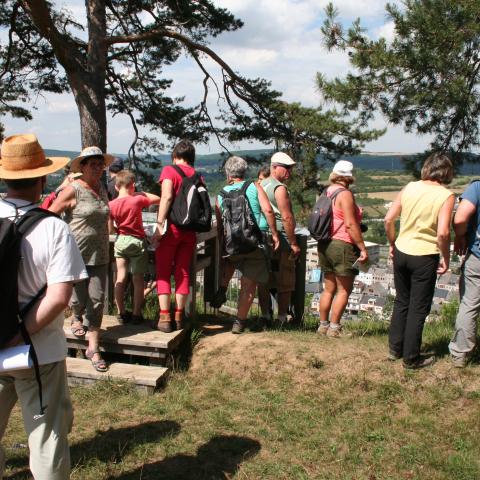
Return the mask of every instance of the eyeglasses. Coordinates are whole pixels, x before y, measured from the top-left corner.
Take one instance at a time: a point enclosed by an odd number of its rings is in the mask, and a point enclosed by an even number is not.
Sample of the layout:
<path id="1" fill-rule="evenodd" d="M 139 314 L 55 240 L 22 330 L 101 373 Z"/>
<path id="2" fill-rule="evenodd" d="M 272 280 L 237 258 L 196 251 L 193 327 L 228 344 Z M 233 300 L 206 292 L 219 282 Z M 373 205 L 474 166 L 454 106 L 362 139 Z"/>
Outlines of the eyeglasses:
<path id="1" fill-rule="evenodd" d="M 290 171 L 293 167 L 293 165 L 287 165 L 275 163 L 275 164 L 272 165 L 275 167 L 283 167 L 285 169 Z"/>

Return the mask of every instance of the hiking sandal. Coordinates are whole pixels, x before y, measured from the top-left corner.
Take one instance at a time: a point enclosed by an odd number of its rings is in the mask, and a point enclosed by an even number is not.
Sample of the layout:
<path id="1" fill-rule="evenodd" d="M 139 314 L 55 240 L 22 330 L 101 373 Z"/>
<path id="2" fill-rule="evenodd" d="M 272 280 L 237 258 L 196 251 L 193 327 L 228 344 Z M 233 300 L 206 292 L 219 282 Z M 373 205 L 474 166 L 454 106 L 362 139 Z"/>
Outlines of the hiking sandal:
<path id="1" fill-rule="evenodd" d="M 99 354 L 100 356 L 100 351 L 98 350 L 91 352 L 87 349 L 85 353 L 86 358 L 90 360 L 94 369 L 99 372 L 103 373 L 107 371 L 108 371 L 108 366 L 106 362 L 103 358 L 100 357 L 100 359 L 95 361 L 93 358 L 95 354 Z"/>
<path id="2" fill-rule="evenodd" d="M 77 338 L 84 338 L 86 334 L 86 328 L 85 328 L 80 320 L 75 319 L 71 321 L 71 333 Z"/>

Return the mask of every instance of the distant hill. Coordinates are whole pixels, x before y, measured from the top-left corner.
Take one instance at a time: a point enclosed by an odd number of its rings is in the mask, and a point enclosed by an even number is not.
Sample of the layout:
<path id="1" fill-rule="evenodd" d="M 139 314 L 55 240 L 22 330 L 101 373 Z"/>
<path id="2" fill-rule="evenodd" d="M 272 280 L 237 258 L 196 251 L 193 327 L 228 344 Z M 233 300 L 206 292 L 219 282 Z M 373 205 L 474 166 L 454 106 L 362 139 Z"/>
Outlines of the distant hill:
<path id="1" fill-rule="evenodd" d="M 366 152 L 359 155 L 347 156 L 342 157 L 353 162 L 356 168 L 367 170 L 378 170 L 403 171 L 404 167 L 402 161 L 402 157 L 407 157 L 408 155 L 397 153 L 382 152 L 382 153 Z M 196 166 L 206 169 L 218 168 L 225 158 L 226 153 L 215 153 L 206 155 L 198 154 L 196 160 Z M 232 154 L 244 157 L 251 157 L 260 160 L 267 161 L 273 150 L 269 149 L 254 149 L 232 152 Z M 480 175 L 480 156 L 472 154 L 471 158 L 474 163 L 470 162 L 466 162 L 460 169 L 460 173 L 467 175 Z M 67 156 L 74 159 L 80 152 L 45 149 L 46 155 L 57 156 Z M 158 154 L 158 156 L 164 164 L 169 164 L 171 157 L 169 154 Z M 126 158 L 126 154 L 115 154 L 122 158 Z"/>

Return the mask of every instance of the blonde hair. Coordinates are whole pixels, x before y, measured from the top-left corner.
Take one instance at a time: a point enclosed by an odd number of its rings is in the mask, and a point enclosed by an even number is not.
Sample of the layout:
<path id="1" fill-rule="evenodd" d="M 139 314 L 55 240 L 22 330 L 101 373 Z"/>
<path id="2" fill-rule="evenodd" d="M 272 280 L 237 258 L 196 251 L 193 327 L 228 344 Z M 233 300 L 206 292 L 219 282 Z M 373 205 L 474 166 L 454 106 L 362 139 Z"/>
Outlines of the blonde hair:
<path id="1" fill-rule="evenodd" d="M 354 183 L 355 181 L 355 177 L 351 176 L 343 176 L 333 172 L 329 174 L 329 182 L 332 184 L 342 183 L 348 186 Z"/>
<path id="2" fill-rule="evenodd" d="M 129 170 L 121 170 L 116 174 L 115 179 L 115 186 L 118 188 L 125 187 L 135 182 L 135 177 L 134 173 Z"/>

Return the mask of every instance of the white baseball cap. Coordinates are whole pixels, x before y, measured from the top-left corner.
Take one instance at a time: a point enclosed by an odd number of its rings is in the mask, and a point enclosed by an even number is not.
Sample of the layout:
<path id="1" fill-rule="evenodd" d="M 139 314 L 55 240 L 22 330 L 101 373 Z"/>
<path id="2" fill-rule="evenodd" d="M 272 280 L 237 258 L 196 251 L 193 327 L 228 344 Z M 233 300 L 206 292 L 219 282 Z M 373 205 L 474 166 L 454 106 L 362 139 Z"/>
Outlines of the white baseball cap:
<path id="1" fill-rule="evenodd" d="M 290 156 L 285 153 L 281 152 L 276 152 L 271 158 L 271 162 L 272 166 L 273 164 L 289 166 L 295 165 L 296 163 Z"/>
<path id="2" fill-rule="evenodd" d="M 353 175 L 352 170 L 353 172 L 353 164 L 349 161 L 343 160 L 339 160 L 334 166 L 331 173 L 335 173 L 341 176 L 348 177 L 352 177 Z"/>

